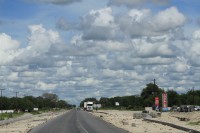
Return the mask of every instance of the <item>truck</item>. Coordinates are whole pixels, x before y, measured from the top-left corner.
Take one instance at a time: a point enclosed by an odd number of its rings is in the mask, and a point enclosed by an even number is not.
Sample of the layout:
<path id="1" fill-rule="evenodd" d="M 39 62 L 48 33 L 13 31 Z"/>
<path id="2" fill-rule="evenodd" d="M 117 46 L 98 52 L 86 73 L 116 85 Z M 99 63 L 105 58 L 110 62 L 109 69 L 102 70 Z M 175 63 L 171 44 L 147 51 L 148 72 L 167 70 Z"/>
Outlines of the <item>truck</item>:
<path id="1" fill-rule="evenodd" d="M 87 102 L 84 102 L 84 109 L 83 107 L 84 111 L 86 111 L 87 107 Z"/>
<path id="2" fill-rule="evenodd" d="M 89 101 L 88 102 L 84 102 L 84 110 L 87 111 L 93 111 L 93 102 Z"/>

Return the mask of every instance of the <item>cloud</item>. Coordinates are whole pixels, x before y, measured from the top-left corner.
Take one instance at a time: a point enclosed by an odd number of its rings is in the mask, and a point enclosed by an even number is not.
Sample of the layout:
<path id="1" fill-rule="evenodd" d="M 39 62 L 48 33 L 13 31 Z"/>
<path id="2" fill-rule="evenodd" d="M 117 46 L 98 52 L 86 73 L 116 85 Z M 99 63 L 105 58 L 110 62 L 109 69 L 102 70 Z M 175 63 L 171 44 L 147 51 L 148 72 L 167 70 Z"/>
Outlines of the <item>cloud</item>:
<path id="1" fill-rule="evenodd" d="M 55 89 L 57 85 L 55 84 L 50 83 L 48 84 L 41 81 L 40 81 L 36 84 L 35 89 L 38 90 L 36 89 L 45 91 L 50 90 L 54 90 Z"/>
<path id="2" fill-rule="evenodd" d="M 30 35 L 28 45 L 26 48 L 21 49 L 18 51 L 18 55 L 15 60 L 16 64 L 20 63 L 29 64 L 43 64 L 44 66 L 51 64 L 50 61 L 51 57 L 47 55 L 52 46 L 52 45 L 56 45 L 60 43 L 61 43 L 61 41 L 58 32 L 56 32 L 52 30 L 46 30 L 41 24 L 39 25 L 33 25 L 29 26 Z M 47 59 L 48 57 L 49 59 Z M 45 59 L 45 63 L 44 61 Z M 46 62 L 46 65 L 45 64 Z"/>
<path id="3" fill-rule="evenodd" d="M 43 24 L 37 24 L 28 26 L 29 33 L 26 41 L 28 45 L 21 47 L 19 41 L 4 33 L 0 33 L 0 44 L 3 42 L 8 45 L 0 45 L 0 83 L 5 78 L 10 89 L 17 89 L 21 90 L 25 93 L 32 94 L 37 96 L 45 92 L 50 92 L 58 94 L 62 98 L 67 98 L 74 102 L 78 103 L 86 97 L 97 96 L 95 97 L 108 96 L 120 96 L 128 94 L 132 95 L 140 93 L 141 89 L 155 78 L 159 86 L 163 88 L 173 87 L 182 88 L 176 90 L 182 91 L 189 86 L 198 85 L 199 69 L 200 64 L 199 59 L 199 47 L 200 33 L 197 29 L 191 36 L 185 37 L 185 26 L 186 16 L 175 7 L 170 7 L 163 10 L 153 12 L 151 9 L 139 9 L 131 8 L 121 12 L 115 9 L 119 7 L 107 7 L 99 9 L 94 9 L 85 14 L 77 21 L 70 20 L 58 17 L 56 25 L 58 27 L 48 28 Z M 191 82 L 186 83 L 187 80 L 191 80 Z M 57 30 L 61 29 L 65 31 Z"/>
<path id="4" fill-rule="evenodd" d="M 191 65 L 196 67 L 199 66 L 200 66 L 200 61 L 197 59 L 200 58 L 200 54 L 199 52 L 200 48 L 199 44 L 200 36 L 200 30 L 195 30 L 197 31 L 194 31 L 192 39 L 186 43 L 188 47 L 187 52 L 186 50 L 186 54 L 191 63 Z"/>
<path id="5" fill-rule="evenodd" d="M 58 32 L 57 32 L 50 30 L 45 30 L 47 29 L 43 28 L 43 25 L 39 24 L 41 25 L 33 25 L 29 26 L 29 28 L 31 35 L 29 38 L 29 48 L 35 50 L 37 50 L 39 52 L 44 52 L 48 51 L 48 50 L 52 44 L 59 43 L 60 41 L 59 35 Z"/>
<path id="6" fill-rule="evenodd" d="M 153 22 L 155 22 L 153 23 L 159 27 L 157 28 L 164 31 L 181 26 L 185 23 L 186 19 L 186 18 L 183 14 L 178 11 L 176 7 L 171 7 L 167 9 L 158 13 L 154 18 Z"/>
<path id="7" fill-rule="evenodd" d="M 0 50 L 3 51 L 15 50 L 19 48 L 20 44 L 20 42 L 11 38 L 10 36 L 4 33 L 1 33 L 0 36 Z"/>
<path id="8" fill-rule="evenodd" d="M 56 27 L 63 30 L 77 30 L 80 34 L 81 38 L 84 40 L 95 40 L 99 41 L 112 40 L 122 40 L 127 37 L 136 38 L 142 36 L 151 36 L 149 37 L 157 36 L 161 36 L 167 34 L 171 34 L 171 36 L 183 38 L 181 33 L 181 27 L 185 24 L 186 18 L 176 7 L 171 7 L 161 11 L 155 14 L 152 13 L 150 9 L 140 9 L 142 10 L 134 9 L 130 10 L 124 14 L 114 15 L 111 7 L 107 7 L 100 9 L 96 10 L 92 10 L 87 14 L 81 18 L 79 22 L 72 23 L 62 18 L 59 19 L 56 24 Z"/>
<path id="9" fill-rule="evenodd" d="M 9 73 L 11 74 L 7 76 L 7 80 L 10 81 L 19 81 L 18 74 L 17 72 L 12 72 L 14 73 Z"/>
<path id="10" fill-rule="evenodd" d="M 38 2 L 44 3 L 48 3 L 60 5 L 67 5 L 75 2 L 79 2 L 82 0 L 33 0 L 35 1 L 31 0 L 27 0 L 29 1 Z"/>
<path id="11" fill-rule="evenodd" d="M 132 41 L 135 48 L 134 50 L 135 50 L 134 54 L 137 56 L 145 58 L 155 57 L 158 56 L 165 57 L 169 57 L 174 56 L 173 50 L 171 49 L 170 48 L 168 44 L 169 43 L 168 40 L 163 41 L 161 42 L 159 41 L 151 43 L 152 42 L 148 42 L 148 40 L 144 39 L 133 39 Z"/>
<path id="12" fill-rule="evenodd" d="M 14 59 L 16 55 L 16 51 L 19 47 L 20 46 L 20 42 L 11 38 L 10 36 L 4 33 L 0 33 L 0 55 L 1 59 L 0 61 L 0 65 L 4 65 L 9 63 Z"/>
<path id="13" fill-rule="evenodd" d="M 97 85 L 101 82 L 93 78 L 87 78 L 83 80 L 78 83 L 80 86 L 87 86 L 92 87 Z"/>
<path id="14" fill-rule="evenodd" d="M 133 38 L 136 38 L 140 36 L 159 36 L 168 33 L 172 30 L 180 27 L 183 26 L 187 18 L 174 7 L 171 7 L 163 11 L 158 12 L 157 14 L 153 15 L 152 14 L 150 10 L 146 9 L 139 10 L 135 9 L 130 10 L 127 14 L 117 19 L 117 22 L 120 27 L 121 31 Z"/>
<path id="15" fill-rule="evenodd" d="M 195 32 L 194 30 L 193 37 L 194 39 L 199 40 L 200 38 L 200 30 L 196 30 Z"/>
<path id="16" fill-rule="evenodd" d="M 116 33 L 116 25 L 114 23 L 114 18 L 112 14 L 112 9 L 109 7 L 108 7 L 101 9 L 97 10 L 93 10 L 91 11 L 85 16 L 81 18 L 81 24 L 80 26 L 83 31 L 83 39 L 88 40 L 106 40 L 110 39 L 114 37 Z"/>

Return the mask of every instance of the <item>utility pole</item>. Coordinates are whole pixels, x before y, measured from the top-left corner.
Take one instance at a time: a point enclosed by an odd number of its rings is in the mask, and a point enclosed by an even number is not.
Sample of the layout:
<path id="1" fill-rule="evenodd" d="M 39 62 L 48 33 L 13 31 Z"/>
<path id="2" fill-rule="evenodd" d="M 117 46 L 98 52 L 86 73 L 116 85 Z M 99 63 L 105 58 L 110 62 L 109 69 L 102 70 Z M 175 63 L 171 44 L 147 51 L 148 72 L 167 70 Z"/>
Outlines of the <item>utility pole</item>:
<path id="1" fill-rule="evenodd" d="M 2 97 L 2 91 L 6 89 L 0 89 L 1 91 L 1 99 Z"/>
<path id="2" fill-rule="evenodd" d="M 193 106 L 195 104 L 194 99 L 194 87 L 192 87 L 192 91 L 193 99 Z"/>
<path id="3" fill-rule="evenodd" d="M 3 110 L 2 112 L 3 108 L 3 106 L 2 102 L 3 104 L 2 95 L 2 91 L 6 89 L 0 89 L 1 91 L 1 120 L 2 118 Z"/>
<path id="4" fill-rule="evenodd" d="M 155 86 L 156 82 L 155 84 L 156 80 L 157 79 L 152 80 L 154 81 L 154 88 Z"/>
<path id="5" fill-rule="evenodd" d="M 153 79 L 154 87 L 153 93 L 157 94 L 156 90 L 155 92 L 156 79 Z"/>
<path id="6" fill-rule="evenodd" d="M 16 111 L 18 111 L 17 106 L 17 102 L 18 104 L 17 99 L 17 94 L 20 92 L 15 92 L 16 94 Z"/>
<path id="7" fill-rule="evenodd" d="M 16 97 L 17 99 L 17 94 L 20 92 L 15 92 L 16 93 Z"/>

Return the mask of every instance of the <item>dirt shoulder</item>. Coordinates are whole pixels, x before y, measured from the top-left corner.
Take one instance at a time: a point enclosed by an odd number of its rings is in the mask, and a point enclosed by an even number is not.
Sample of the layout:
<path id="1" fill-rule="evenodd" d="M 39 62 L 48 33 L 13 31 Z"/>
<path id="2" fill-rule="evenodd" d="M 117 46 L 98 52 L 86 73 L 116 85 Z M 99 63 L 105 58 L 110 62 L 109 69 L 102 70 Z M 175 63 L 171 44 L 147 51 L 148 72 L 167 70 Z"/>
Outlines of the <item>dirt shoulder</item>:
<path id="1" fill-rule="evenodd" d="M 131 133 L 170 133 L 187 133 L 184 131 L 173 128 L 169 126 L 164 125 L 152 122 L 145 121 L 142 119 L 133 119 L 133 113 L 137 113 L 132 111 L 127 111 L 109 110 L 101 110 L 99 111 L 94 111 L 92 114 L 96 116 L 101 118 L 107 122 L 112 124 L 116 126 L 117 127 L 124 129 L 130 132 Z M 175 121 L 173 120 L 178 119 L 170 115 L 172 114 L 166 113 L 167 114 L 162 113 L 161 117 L 157 118 L 155 118 L 153 119 L 161 120 L 173 123 L 176 122 L 176 123 L 180 122 L 179 120 Z M 180 124 L 182 124 L 181 122 Z"/>
<path id="2" fill-rule="evenodd" d="M 5 124 L 4 122 L 4 124 L 0 126 L 0 133 L 26 133 L 33 128 L 46 122 L 52 119 L 57 117 L 58 116 L 63 114 L 64 113 L 69 112 L 65 110 L 66 111 L 54 112 L 50 112 L 37 115 L 35 115 L 27 114 L 18 118 L 16 118 Z M 0 122 L 3 123 L 3 121 Z M 4 121 L 5 122 L 8 120 Z"/>

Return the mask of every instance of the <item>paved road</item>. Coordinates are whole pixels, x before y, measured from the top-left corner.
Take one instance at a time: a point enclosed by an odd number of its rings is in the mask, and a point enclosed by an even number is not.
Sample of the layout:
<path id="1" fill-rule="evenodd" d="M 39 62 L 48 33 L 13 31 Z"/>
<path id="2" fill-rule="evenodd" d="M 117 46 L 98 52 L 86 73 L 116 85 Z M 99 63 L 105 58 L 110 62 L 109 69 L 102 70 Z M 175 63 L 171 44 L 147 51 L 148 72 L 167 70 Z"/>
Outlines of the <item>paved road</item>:
<path id="1" fill-rule="evenodd" d="M 90 114 L 84 111 L 78 110 L 73 110 L 61 116 L 48 122 L 40 126 L 36 127 L 29 132 L 32 133 L 127 133 L 127 132 L 121 129 L 115 127 L 110 124 L 109 124 L 98 118 L 97 118 Z"/>

